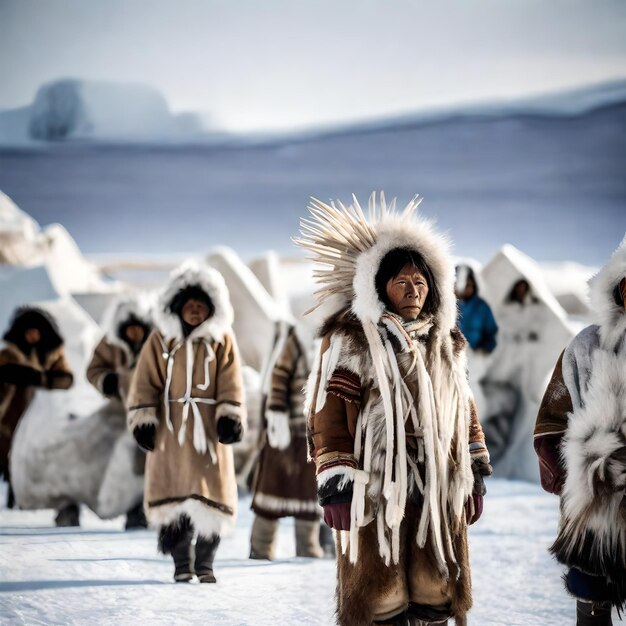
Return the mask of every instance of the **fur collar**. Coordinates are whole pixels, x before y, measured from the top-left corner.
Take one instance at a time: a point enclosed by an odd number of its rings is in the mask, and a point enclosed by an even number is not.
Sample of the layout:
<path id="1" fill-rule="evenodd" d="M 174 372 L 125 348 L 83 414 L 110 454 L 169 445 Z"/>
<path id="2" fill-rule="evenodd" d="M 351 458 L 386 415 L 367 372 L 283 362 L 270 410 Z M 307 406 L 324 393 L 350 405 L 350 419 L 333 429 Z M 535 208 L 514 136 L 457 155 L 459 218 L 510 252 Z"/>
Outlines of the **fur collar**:
<path id="1" fill-rule="evenodd" d="M 591 305 L 596 314 L 598 323 L 600 327 L 600 336 L 602 347 L 608 350 L 615 350 L 626 334 L 626 309 L 615 302 L 613 294 L 614 290 L 622 279 L 626 276 L 626 236 L 606 264 L 590 281 L 590 297 Z"/>
<path id="2" fill-rule="evenodd" d="M 155 324 L 166 340 L 173 339 L 183 341 L 184 335 L 180 318 L 169 309 L 171 302 L 178 292 L 187 287 L 195 285 L 201 288 L 210 298 L 215 308 L 215 312 L 213 316 L 193 330 L 187 339 L 212 339 L 219 342 L 223 341 L 224 336 L 230 332 L 234 317 L 233 309 L 231 304 L 227 287 L 223 277 L 218 271 L 211 267 L 188 261 L 172 272 L 169 282 L 158 295 L 154 316 Z"/>

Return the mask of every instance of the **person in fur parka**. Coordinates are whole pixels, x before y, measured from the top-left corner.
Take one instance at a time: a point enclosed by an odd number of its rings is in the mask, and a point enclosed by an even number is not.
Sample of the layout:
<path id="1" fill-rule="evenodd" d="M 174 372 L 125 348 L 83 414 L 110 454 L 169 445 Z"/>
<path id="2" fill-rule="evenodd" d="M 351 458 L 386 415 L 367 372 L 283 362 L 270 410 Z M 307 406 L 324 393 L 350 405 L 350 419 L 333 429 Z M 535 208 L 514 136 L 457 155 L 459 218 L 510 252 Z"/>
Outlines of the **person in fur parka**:
<path id="1" fill-rule="evenodd" d="M 86 372 L 88 380 L 100 393 L 109 398 L 117 400 L 125 404 L 129 392 L 130 382 L 140 352 L 152 328 L 149 300 L 144 297 L 124 296 L 113 302 L 105 315 L 102 323 L 105 333 L 95 350 Z"/>
<path id="2" fill-rule="evenodd" d="M 311 201 L 312 220 L 302 222 L 303 238 L 296 242 L 314 253 L 324 268 L 315 272 L 323 286 L 317 297 L 327 312 L 320 351 L 307 386 L 309 447 L 316 465 L 318 496 L 327 524 L 337 530 L 337 619 L 340 626 L 362 626 L 370 624 L 445 624 L 452 615 L 462 625 L 472 603 L 466 528 L 482 514 L 483 477 L 492 471 L 467 378 L 464 339 L 456 327 L 454 269 L 445 239 L 436 233 L 428 221 L 415 217 L 417 197 L 399 214 L 372 193 L 368 221 L 355 198 L 350 208 Z"/>
<path id="3" fill-rule="evenodd" d="M 252 506 L 255 516 L 251 532 L 250 558 L 273 560 L 275 556 L 279 517 L 295 517 L 296 556 L 318 558 L 324 555 L 319 541 L 320 519 L 320 508 L 317 502 L 317 495 L 314 465 L 307 460 L 306 421 L 304 414 L 304 387 L 310 371 L 310 354 L 314 339 L 311 332 L 306 334 L 303 323 L 298 326 L 284 321 L 277 323 L 276 336 L 265 383 L 264 411 L 266 426 L 259 460 L 254 478 Z"/>
<path id="4" fill-rule="evenodd" d="M 23 307 L 16 311 L 9 327 L 4 336 L 5 346 L 0 352 L 0 475 L 4 475 L 9 483 L 8 505 L 13 507 L 13 498 L 10 483 L 9 457 L 13 436 L 20 420 L 30 404 L 37 388 L 54 389 L 69 389 L 73 382 L 73 376 L 66 358 L 62 338 L 56 323 L 50 314 L 41 309 L 33 307 Z"/>
<path id="5" fill-rule="evenodd" d="M 590 282 L 590 299 L 598 322 L 582 330 L 560 356 L 540 407 L 535 428 L 534 445 L 539 458 L 541 481 L 544 489 L 561 496 L 561 516 L 558 536 L 550 551 L 569 569 L 566 579 L 567 588 L 577 599 L 578 625 L 611 625 L 611 605 L 623 610 L 626 603 L 626 236 L 609 261 Z"/>
<path id="6" fill-rule="evenodd" d="M 175 581 L 189 581 L 195 572 L 201 582 L 214 582 L 213 561 L 222 533 L 235 523 L 237 507 L 237 489 L 231 444 L 241 439 L 246 419 L 241 362 L 232 329 L 233 312 L 224 278 L 214 268 L 187 263 L 173 273 L 169 282 L 159 296 L 154 316 L 155 328 L 142 350 L 131 384 L 128 401 L 128 426 L 138 442 L 147 452 L 144 506 L 149 524 L 160 528 L 159 547 L 165 553 L 171 553 L 175 561 Z M 195 564 L 191 563 L 190 548 L 195 534 Z"/>
<path id="7" fill-rule="evenodd" d="M 110 405 L 106 411 L 117 423 L 119 415 L 121 434 L 125 432 L 126 405 L 131 379 L 141 350 L 151 330 L 152 324 L 149 299 L 145 296 L 124 296 L 114 301 L 105 313 L 102 323 L 105 333 L 95 350 L 86 372 L 87 379 L 100 393 L 109 399 Z M 127 512 L 126 529 L 146 527 L 147 524 L 143 510 L 143 504 L 140 500 Z M 136 475 L 144 475 L 145 453 L 137 445 L 133 469 Z"/>

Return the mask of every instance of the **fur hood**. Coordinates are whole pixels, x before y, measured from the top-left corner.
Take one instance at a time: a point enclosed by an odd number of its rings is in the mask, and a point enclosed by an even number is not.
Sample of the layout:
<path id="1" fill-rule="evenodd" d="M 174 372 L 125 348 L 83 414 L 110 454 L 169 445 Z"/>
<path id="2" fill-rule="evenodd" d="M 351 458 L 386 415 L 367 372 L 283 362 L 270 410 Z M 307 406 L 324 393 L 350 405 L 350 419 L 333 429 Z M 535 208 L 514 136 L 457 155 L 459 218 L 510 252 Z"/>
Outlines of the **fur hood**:
<path id="1" fill-rule="evenodd" d="M 626 333 L 626 309 L 614 300 L 614 291 L 622 279 L 626 277 L 626 236 L 606 264 L 589 282 L 591 306 L 595 313 L 600 327 L 600 339 L 603 347 L 610 350 L 616 348 Z"/>
<path id="2" fill-rule="evenodd" d="M 233 309 L 230 301 L 229 294 L 224 278 L 218 271 L 211 267 L 188 261 L 172 272 L 168 283 L 158 296 L 154 316 L 155 325 L 167 341 L 171 339 L 184 340 L 181 318 L 170 309 L 173 300 L 180 290 L 193 286 L 197 286 L 209 297 L 215 308 L 215 312 L 210 318 L 193 330 L 187 339 L 212 339 L 221 343 L 225 335 L 230 332 L 234 317 Z"/>
<path id="3" fill-rule="evenodd" d="M 43 357 L 59 349 L 64 342 L 55 319 L 46 311 L 37 307 L 25 306 L 17 309 L 3 338 L 5 342 L 15 345 L 23 354 L 29 354 L 33 347 L 26 343 L 24 333 L 30 328 L 37 328 L 41 334 L 41 339 L 37 346 L 38 353 Z"/>
<path id="4" fill-rule="evenodd" d="M 102 318 L 101 326 L 107 341 L 111 344 L 119 346 L 125 349 L 127 346 L 126 342 L 120 337 L 119 332 L 120 326 L 132 317 L 135 318 L 149 328 L 153 325 L 151 310 L 154 304 L 153 301 L 148 294 L 138 294 L 136 295 L 124 295 L 117 298 L 112 301 L 105 311 Z"/>
<path id="5" fill-rule="evenodd" d="M 395 211 L 395 200 L 388 205 L 383 192 L 378 196 L 372 193 L 369 203 L 369 219 L 366 219 L 357 199 L 353 195 L 353 204 L 347 208 L 339 201 L 327 205 L 312 198 L 309 209 L 314 219 L 302 220 L 302 237 L 294 242 L 314 253 L 314 259 L 325 268 L 316 271 L 315 276 L 323 286 L 317 293 L 319 305 L 324 308 L 324 317 L 328 318 L 349 307 L 360 322 L 378 324 L 386 308 L 378 296 L 375 281 L 381 262 L 387 253 L 395 249 L 406 249 L 420 253 L 429 269 L 440 293 L 441 302 L 434 318 L 435 326 L 444 334 L 455 328 L 457 313 L 454 286 L 454 269 L 448 239 L 434 229 L 432 221 L 415 213 L 420 200 L 417 196 L 400 212 Z"/>
<path id="6" fill-rule="evenodd" d="M 393 249 L 408 249 L 419 253 L 431 271 L 435 282 L 441 294 L 441 304 L 435 315 L 436 325 L 443 331 L 450 331 L 456 326 L 456 299 L 454 293 L 454 267 L 449 251 L 449 244 L 446 238 L 434 230 L 432 221 L 420 216 L 408 220 L 401 216 L 391 214 L 384 217 L 376 226 L 378 236 L 375 244 L 368 250 L 360 255 L 357 261 L 353 285 L 355 297 L 351 309 L 360 321 L 368 320 L 377 323 L 385 311 L 385 305 L 379 298 L 375 284 L 376 274 L 385 255 Z"/>

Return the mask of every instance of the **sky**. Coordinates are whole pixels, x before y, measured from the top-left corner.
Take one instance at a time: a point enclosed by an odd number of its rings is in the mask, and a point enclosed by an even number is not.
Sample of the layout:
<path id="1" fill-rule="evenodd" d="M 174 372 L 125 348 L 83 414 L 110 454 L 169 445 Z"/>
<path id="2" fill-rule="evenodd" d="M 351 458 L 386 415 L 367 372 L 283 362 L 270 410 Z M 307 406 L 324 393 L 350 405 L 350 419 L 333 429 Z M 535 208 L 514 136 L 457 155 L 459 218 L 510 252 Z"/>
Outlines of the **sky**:
<path id="1" fill-rule="evenodd" d="M 0 0 L 0 110 L 30 104 L 40 84 L 61 78 L 148 83 L 162 91 L 174 111 L 201 111 L 215 128 L 239 132 L 297 129 L 390 116 L 439 106 L 510 99 L 626 77 L 626 3 L 613 0 L 468 0 L 464 2 L 421 0 L 319 0 L 308 2 L 297 0 L 133 0 Z"/>

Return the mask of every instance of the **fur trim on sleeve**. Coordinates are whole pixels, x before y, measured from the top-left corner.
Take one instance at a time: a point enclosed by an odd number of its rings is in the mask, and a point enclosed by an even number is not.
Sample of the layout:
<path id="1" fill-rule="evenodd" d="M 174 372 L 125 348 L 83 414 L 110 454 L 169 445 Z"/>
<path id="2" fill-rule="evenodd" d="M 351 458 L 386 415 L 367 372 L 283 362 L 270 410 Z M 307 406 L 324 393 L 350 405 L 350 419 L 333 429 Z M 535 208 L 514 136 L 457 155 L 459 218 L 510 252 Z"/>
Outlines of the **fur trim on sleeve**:
<path id="1" fill-rule="evenodd" d="M 243 423 L 245 423 L 247 416 L 247 412 L 245 406 L 227 401 L 223 401 L 216 406 L 216 420 L 223 416 L 227 416 L 233 418 L 238 418 Z"/>
<path id="2" fill-rule="evenodd" d="M 127 419 L 128 430 L 131 432 L 138 426 L 153 424 L 157 428 L 159 424 L 159 420 L 156 414 L 157 408 L 156 406 L 151 406 L 147 407 L 138 407 L 134 408 L 132 407 L 128 410 Z"/>

